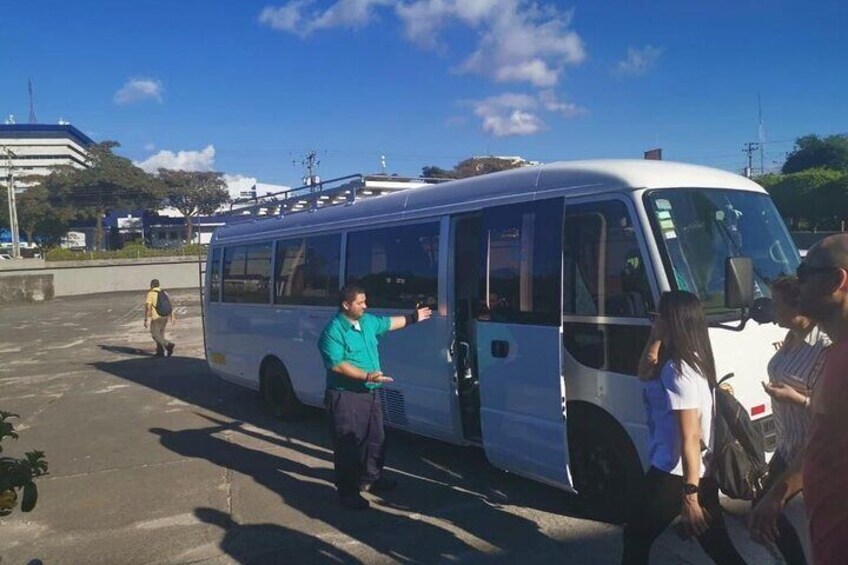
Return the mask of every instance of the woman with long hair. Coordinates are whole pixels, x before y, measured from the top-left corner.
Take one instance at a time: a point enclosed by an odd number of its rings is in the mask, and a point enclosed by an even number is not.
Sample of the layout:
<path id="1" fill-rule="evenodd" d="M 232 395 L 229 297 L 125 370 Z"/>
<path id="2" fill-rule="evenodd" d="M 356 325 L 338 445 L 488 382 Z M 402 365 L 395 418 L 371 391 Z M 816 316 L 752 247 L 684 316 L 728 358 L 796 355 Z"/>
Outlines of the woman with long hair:
<path id="1" fill-rule="evenodd" d="M 722 565 L 745 563 L 733 545 L 726 528 L 719 500 L 717 482 L 708 475 L 705 455 L 712 442 L 713 390 L 716 385 L 716 372 L 706 319 L 698 297 L 684 290 L 663 293 L 648 342 L 643 351 L 639 366 L 639 378 L 645 383 L 644 394 L 649 432 L 651 467 L 647 473 L 641 500 L 632 510 L 624 530 L 624 549 L 622 562 L 627 565 L 648 563 L 651 547 L 655 539 L 679 516 L 681 537 L 695 537 L 712 560 Z"/>
<path id="2" fill-rule="evenodd" d="M 813 320 L 799 313 L 800 287 L 797 277 L 787 276 L 775 280 L 771 286 L 776 323 L 789 331 L 768 365 L 768 383 L 763 384 L 765 390 L 772 398 L 773 417 L 777 436 L 777 448 L 770 461 L 762 496 L 754 500 L 750 523 L 752 537 L 759 542 L 774 542 L 788 565 L 805 565 L 806 560 L 800 538 L 782 510 L 791 497 L 779 487 L 781 478 L 797 458 L 802 457 L 810 418 L 809 406 L 812 392 L 817 383 L 823 367 L 825 352 L 831 341 Z"/>

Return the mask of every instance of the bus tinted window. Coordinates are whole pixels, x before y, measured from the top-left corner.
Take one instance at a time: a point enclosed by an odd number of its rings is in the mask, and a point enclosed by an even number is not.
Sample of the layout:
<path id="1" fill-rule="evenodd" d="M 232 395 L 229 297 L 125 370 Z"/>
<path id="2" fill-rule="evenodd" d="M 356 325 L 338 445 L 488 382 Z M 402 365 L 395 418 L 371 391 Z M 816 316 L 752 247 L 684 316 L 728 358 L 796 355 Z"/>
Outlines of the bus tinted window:
<path id="1" fill-rule="evenodd" d="M 224 253 L 223 278 L 223 301 L 241 303 L 269 303 L 270 297 L 271 243 L 267 242 L 245 246 L 227 247 Z"/>
<path id="2" fill-rule="evenodd" d="M 635 230 L 624 202 L 612 201 L 567 206 L 564 231 L 564 314 L 619 317 L 646 317 L 653 305 L 652 293 Z"/>
<path id="3" fill-rule="evenodd" d="M 276 278 L 275 302 L 282 304 L 317 305 L 336 305 L 339 286 L 340 235 L 328 235 L 281 241 L 277 242 Z"/>
<path id="4" fill-rule="evenodd" d="M 484 211 L 483 251 L 482 256 L 487 263 L 482 269 L 481 294 L 484 304 L 479 318 L 494 321 L 559 325 L 561 321 L 560 297 L 562 202 L 558 199 L 529 204 L 505 206 Z"/>
<path id="5" fill-rule="evenodd" d="M 211 262 L 209 268 L 209 277 L 210 281 L 209 288 L 209 301 L 214 302 L 220 302 L 221 278 L 221 267 L 220 263 L 221 255 L 221 248 L 215 248 L 212 253 Z"/>
<path id="6" fill-rule="evenodd" d="M 347 241 L 346 281 L 359 284 L 366 289 L 369 307 L 410 308 L 417 304 L 435 306 L 438 302 L 438 271 L 439 223 L 426 223 L 349 233 Z"/>

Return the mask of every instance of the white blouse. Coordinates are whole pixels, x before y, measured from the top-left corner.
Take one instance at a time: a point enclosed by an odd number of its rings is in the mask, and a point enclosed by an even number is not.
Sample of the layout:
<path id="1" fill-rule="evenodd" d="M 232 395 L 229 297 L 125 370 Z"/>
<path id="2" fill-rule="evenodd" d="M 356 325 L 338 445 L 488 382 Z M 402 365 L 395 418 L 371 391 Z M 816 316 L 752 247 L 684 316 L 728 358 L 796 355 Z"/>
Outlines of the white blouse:
<path id="1" fill-rule="evenodd" d="M 825 349 L 831 344 L 829 337 L 817 327 L 814 327 L 803 341 L 784 342 L 768 364 L 769 381 L 774 384 L 783 383 L 809 397 L 816 385 L 823 366 Z M 772 406 L 777 437 L 777 451 L 787 464 L 793 460 L 798 450 L 803 447 L 806 437 L 809 414 L 805 407 L 788 403 L 773 401 Z"/>

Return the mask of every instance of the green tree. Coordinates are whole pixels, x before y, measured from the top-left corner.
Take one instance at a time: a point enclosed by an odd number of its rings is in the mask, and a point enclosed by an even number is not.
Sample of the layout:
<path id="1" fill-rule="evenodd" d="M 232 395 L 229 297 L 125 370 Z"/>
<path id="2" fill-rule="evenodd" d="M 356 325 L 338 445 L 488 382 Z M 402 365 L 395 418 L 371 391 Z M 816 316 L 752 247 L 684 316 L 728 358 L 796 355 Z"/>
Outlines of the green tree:
<path id="1" fill-rule="evenodd" d="M 159 178 L 163 185 L 167 203 L 182 213 L 186 220 L 186 243 L 190 244 L 192 240 L 193 228 L 193 218 L 200 214 L 208 215 L 213 213 L 222 205 L 228 201 L 229 195 L 222 173 L 212 172 L 195 172 L 160 169 L 158 173 Z"/>
<path id="2" fill-rule="evenodd" d="M 28 243 L 33 244 L 37 235 L 49 245 L 58 241 L 63 234 L 67 232 L 70 215 L 68 211 L 53 206 L 50 202 L 48 190 L 42 183 L 43 177 L 29 177 L 21 179 L 22 184 L 28 185 L 25 191 L 17 195 L 16 200 L 17 212 L 20 229 L 26 234 Z"/>
<path id="3" fill-rule="evenodd" d="M 50 203 L 55 206 L 72 210 L 77 217 L 95 220 L 94 249 L 101 249 L 103 240 L 103 217 L 112 209 L 134 209 L 155 207 L 162 199 L 161 187 L 155 178 L 133 164 L 129 159 L 116 155 L 113 151 L 119 144 L 113 141 L 107 141 L 88 147 L 88 168 L 78 169 L 71 166 L 62 166 L 46 177 L 44 183 L 50 195 Z"/>
<path id="4" fill-rule="evenodd" d="M 455 171 L 449 171 L 436 166 L 426 166 L 422 168 L 422 177 L 425 178 L 448 179 L 452 179 L 457 178 Z"/>
<path id="5" fill-rule="evenodd" d="M 790 174 L 771 174 L 760 177 L 756 180 L 768 190 L 775 204 L 782 216 L 793 229 L 836 229 L 848 215 L 848 173 L 824 168 L 816 168 Z"/>
<path id="6" fill-rule="evenodd" d="M 819 168 L 848 171 L 848 135 L 834 135 L 822 138 L 816 135 L 807 135 L 797 139 L 794 150 L 789 154 L 782 168 L 783 174 L 791 174 L 810 169 Z"/>
<path id="7" fill-rule="evenodd" d="M 452 170 L 446 170 L 433 166 L 425 166 L 422 170 L 422 175 L 426 178 L 442 178 L 461 179 L 496 172 L 518 168 L 527 164 L 521 160 L 496 157 L 473 157 L 462 161 L 455 166 Z"/>
<path id="8" fill-rule="evenodd" d="M 30 512 L 37 504 L 38 492 L 34 479 L 47 474 L 48 465 L 44 458 L 44 451 L 31 451 L 24 454 L 24 458 L 0 457 L 0 517 L 10 514 L 17 504 L 21 492 L 21 511 Z M 0 410 L 0 443 L 6 438 L 17 439 L 18 435 L 14 430 L 13 425 L 7 420 L 19 417 L 18 415 Z M 0 452 L 2 452 L 2 445 L 0 445 Z"/>

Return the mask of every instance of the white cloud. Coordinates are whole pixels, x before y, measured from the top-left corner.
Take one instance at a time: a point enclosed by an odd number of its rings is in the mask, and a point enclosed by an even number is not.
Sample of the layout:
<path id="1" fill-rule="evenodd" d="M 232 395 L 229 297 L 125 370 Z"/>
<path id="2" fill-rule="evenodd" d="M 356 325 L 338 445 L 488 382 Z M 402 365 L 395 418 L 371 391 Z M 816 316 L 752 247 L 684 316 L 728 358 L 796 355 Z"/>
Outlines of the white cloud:
<path id="1" fill-rule="evenodd" d="M 259 17 L 260 23 L 267 25 L 271 28 L 296 34 L 302 36 L 306 36 L 318 30 L 334 28 L 338 27 L 342 28 L 359 29 L 368 25 L 375 18 L 375 8 L 383 6 L 393 6 L 397 0 L 338 0 L 328 8 L 324 10 L 309 10 L 310 6 L 314 4 L 316 0 L 294 0 L 280 7 L 265 7 Z"/>
<path id="2" fill-rule="evenodd" d="M 586 114 L 587 110 L 575 104 L 558 98 L 553 90 L 543 90 L 536 95 L 513 93 L 507 93 L 472 102 L 474 114 L 482 119 L 482 128 L 484 132 L 500 137 L 515 135 L 533 135 L 548 128 L 540 114 L 544 112 L 555 113 L 567 118 L 572 118 Z"/>
<path id="3" fill-rule="evenodd" d="M 259 17 L 259 22 L 266 25 L 276 30 L 297 33 L 303 20 L 302 9 L 312 1 L 304 0 L 302 1 L 293 1 L 281 7 L 273 7 L 269 6 L 264 8 Z"/>
<path id="4" fill-rule="evenodd" d="M 539 99 L 545 109 L 550 112 L 558 113 L 567 118 L 577 117 L 588 113 L 588 110 L 576 104 L 558 99 L 553 90 L 544 90 L 539 93 Z"/>
<path id="5" fill-rule="evenodd" d="M 164 89 L 162 82 L 158 80 L 149 78 L 134 78 L 127 81 L 114 95 L 114 103 L 121 105 L 125 105 L 140 102 L 147 100 L 154 100 L 161 103 L 163 100 L 162 96 Z"/>
<path id="6" fill-rule="evenodd" d="M 540 9 L 519 0 L 504 1 L 496 5 L 480 27 L 481 38 L 475 51 L 458 67 L 459 71 L 487 76 L 498 82 L 528 82 L 539 88 L 548 88 L 557 84 L 565 67 L 579 64 L 587 57 L 583 41 L 577 33 L 569 29 L 571 12 L 558 12 L 554 7 Z"/>
<path id="7" fill-rule="evenodd" d="M 662 54 L 664 50 L 649 45 L 641 49 L 629 47 L 627 53 L 627 57 L 617 63 L 614 69 L 615 73 L 621 76 L 630 76 L 643 75 L 653 68 Z"/>
<path id="8" fill-rule="evenodd" d="M 572 13 L 557 8 L 555 3 L 540 5 L 530 0 L 338 0 L 325 10 L 309 10 L 315 0 L 293 0 L 279 7 L 265 7 L 258 21 L 275 29 L 306 36 L 318 30 L 341 27 L 357 29 L 365 26 L 375 19 L 379 8 L 392 8 L 402 23 L 406 38 L 425 49 L 444 49 L 439 34 L 447 26 L 455 23 L 472 29 L 479 39 L 476 48 L 457 68 L 457 72 L 483 75 L 497 82 L 525 82 L 541 88 L 548 88 L 557 84 L 565 67 L 579 64 L 587 57 L 581 36 L 570 28 Z"/>
<path id="9" fill-rule="evenodd" d="M 163 168 L 172 170 L 195 171 L 211 171 L 214 167 L 215 150 L 214 146 L 210 144 L 200 151 L 179 151 L 175 153 L 168 150 L 162 150 L 143 161 L 135 164 L 149 173 L 155 173 L 159 168 Z"/>
<path id="10" fill-rule="evenodd" d="M 544 122 L 534 113 L 527 110 L 535 110 L 539 104 L 537 99 L 529 95 L 521 94 L 506 93 L 501 95 L 488 98 L 474 103 L 474 113 L 482 119 L 482 128 L 484 132 L 500 137 L 519 135 L 533 135 L 545 128 Z"/>
<path id="11" fill-rule="evenodd" d="M 227 189 L 232 199 L 237 199 L 243 197 L 252 190 L 257 184 L 257 180 L 255 177 L 251 177 L 235 174 L 225 174 L 224 179 L 227 185 Z"/>
<path id="12" fill-rule="evenodd" d="M 150 142 L 146 144 L 145 143 L 144 150 L 150 152 L 155 151 L 156 147 L 155 143 Z"/>

